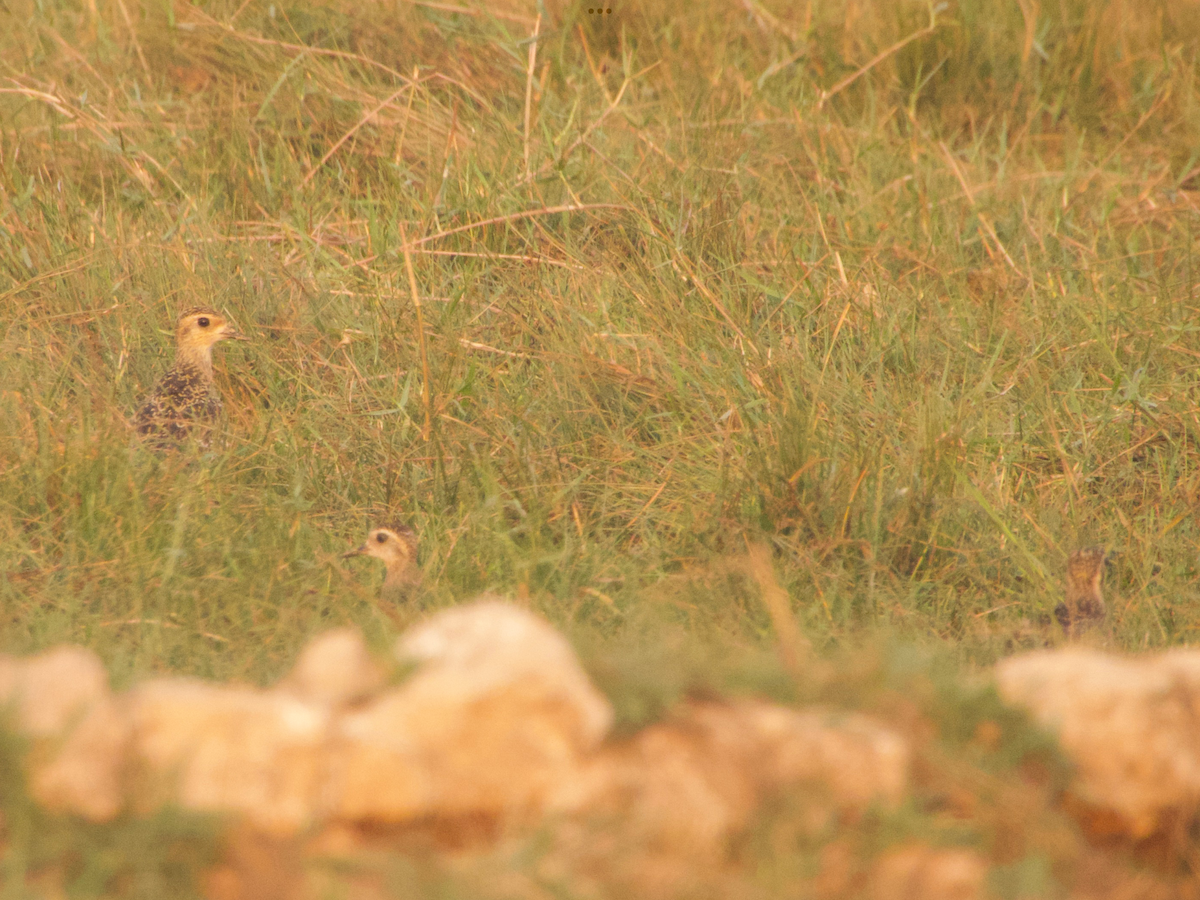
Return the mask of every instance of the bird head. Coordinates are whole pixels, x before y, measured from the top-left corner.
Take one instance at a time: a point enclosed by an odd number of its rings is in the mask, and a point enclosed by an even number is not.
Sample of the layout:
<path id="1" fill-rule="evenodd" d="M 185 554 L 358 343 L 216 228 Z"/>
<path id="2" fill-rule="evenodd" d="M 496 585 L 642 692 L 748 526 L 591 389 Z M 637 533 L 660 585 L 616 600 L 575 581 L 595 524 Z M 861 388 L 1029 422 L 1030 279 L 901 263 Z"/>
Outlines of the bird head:
<path id="1" fill-rule="evenodd" d="M 344 554 L 343 558 L 364 555 L 381 559 L 387 567 L 387 578 L 385 584 L 393 584 L 408 577 L 409 569 L 415 566 L 417 554 L 417 538 L 411 527 L 401 524 L 373 528 L 362 545 Z"/>
<path id="2" fill-rule="evenodd" d="M 204 354 L 211 354 L 211 348 L 218 342 L 226 339 L 247 340 L 224 315 L 206 307 L 194 307 L 183 312 L 178 318 L 176 328 L 176 341 L 179 351 Z"/>

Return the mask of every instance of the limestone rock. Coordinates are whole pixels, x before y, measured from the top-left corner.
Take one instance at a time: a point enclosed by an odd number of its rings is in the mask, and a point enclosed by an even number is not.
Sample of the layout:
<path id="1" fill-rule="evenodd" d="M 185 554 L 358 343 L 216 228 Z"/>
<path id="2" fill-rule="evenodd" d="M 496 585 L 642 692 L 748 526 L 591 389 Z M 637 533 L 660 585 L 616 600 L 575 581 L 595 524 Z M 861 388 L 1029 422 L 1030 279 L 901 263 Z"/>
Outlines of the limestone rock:
<path id="1" fill-rule="evenodd" d="M 32 796 L 49 809 L 74 813 L 94 821 L 107 821 L 116 816 L 125 805 L 125 782 L 131 726 L 124 703 L 104 696 L 92 705 L 52 754 L 44 757 L 36 753 L 30 768 L 29 785 Z"/>
<path id="2" fill-rule="evenodd" d="M 1004 660 L 995 668 L 999 690 L 1005 701 L 1028 709 L 1039 723 L 1057 735 L 1062 747 L 1078 768 L 1070 790 L 1075 799 L 1113 815 L 1105 816 L 1107 829 L 1137 839 L 1151 835 L 1170 822 L 1193 817 L 1200 805 L 1200 651 L 1178 650 L 1136 660 L 1089 649 L 1074 647 L 1030 653 Z"/>
<path id="3" fill-rule="evenodd" d="M 878 900 L 980 900 L 988 895 L 986 889 L 987 863 L 978 853 L 967 849 L 939 848 L 917 844 L 891 849 L 877 861 L 872 872 L 870 896 Z"/>
<path id="4" fill-rule="evenodd" d="M 608 729 L 612 714 L 606 699 L 589 683 L 568 642 L 543 620 L 527 612 L 491 599 L 443 611 L 398 639 L 397 656 L 418 666 L 408 681 L 342 717 L 337 726 L 326 799 L 326 809 L 338 819 L 404 822 L 420 817 L 507 817 L 536 812 L 552 789 L 574 776 L 585 754 L 596 747 Z"/>
<path id="5" fill-rule="evenodd" d="M 284 834 L 312 823 L 324 768 L 324 756 L 330 721 L 329 710 L 278 692 L 214 685 L 190 679 L 163 679 L 147 682 L 132 690 L 127 698 L 134 783 L 132 789 L 137 807 L 148 810 L 167 800 L 190 810 L 239 813 L 267 832 Z"/>
<path id="6" fill-rule="evenodd" d="M 598 752 L 577 779 L 563 784 L 551 808 L 559 816 L 560 857 L 564 869 L 589 871 L 608 878 L 615 860 L 625 868 L 629 886 L 673 895 L 703 884 L 707 871 L 727 860 L 731 840 L 748 825 L 765 800 L 786 794 L 801 805 L 814 833 L 825 827 L 834 813 L 856 814 L 873 802 L 896 804 L 907 787 L 910 750 L 903 737 L 861 715 L 814 710 L 797 711 L 761 701 L 691 703 L 668 721 L 647 727 L 627 741 Z"/>
<path id="7" fill-rule="evenodd" d="M 33 744 L 28 761 L 29 786 L 33 797 L 49 808 L 73 811 L 98 820 L 110 818 L 119 810 L 122 800 L 119 777 L 123 737 L 105 669 L 96 654 L 75 646 L 59 646 L 25 659 L 0 656 L 0 707 L 9 707 L 14 714 L 13 723 Z"/>
<path id="8" fill-rule="evenodd" d="M 0 657 L 0 708 L 11 705 L 15 713 L 15 723 L 20 731 L 32 738 L 44 738 L 59 734 L 81 717 L 92 703 L 109 696 L 108 676 L 98 657 L 90 651 L 75 646 L 59 646 L 28 658 Z"/>
<path id="9" fill-rule="evenodd" d="M 360 702 L 379 690 L 384 681 L 383 670 L 371 657 L 360 631 L 347 627 L 331 630 L 317 636 L 306 646 L 292 671 L 278 686 L 280 690 L 311 703 L 332 708 L 342 708 Z"/>

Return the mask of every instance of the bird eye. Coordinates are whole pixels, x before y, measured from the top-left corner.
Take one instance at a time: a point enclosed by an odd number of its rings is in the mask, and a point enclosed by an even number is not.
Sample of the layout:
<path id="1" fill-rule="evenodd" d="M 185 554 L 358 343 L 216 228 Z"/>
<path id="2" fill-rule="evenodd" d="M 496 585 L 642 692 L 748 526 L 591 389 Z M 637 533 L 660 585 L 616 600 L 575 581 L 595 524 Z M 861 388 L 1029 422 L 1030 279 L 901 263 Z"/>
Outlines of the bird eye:
<path id="1" fill-rule="evenodd" d="M 382 543 L 386 542 L 388 538 L 386 533 L 380 533 L 376 535 L 377 542 Z"/>
<path id="2" fill-rule="evenodd" d="M 201 328 L 206 328 L 210 325 L 210 321 L 208 317 L 201 317 L 197 320 L 198 324 Z"/>

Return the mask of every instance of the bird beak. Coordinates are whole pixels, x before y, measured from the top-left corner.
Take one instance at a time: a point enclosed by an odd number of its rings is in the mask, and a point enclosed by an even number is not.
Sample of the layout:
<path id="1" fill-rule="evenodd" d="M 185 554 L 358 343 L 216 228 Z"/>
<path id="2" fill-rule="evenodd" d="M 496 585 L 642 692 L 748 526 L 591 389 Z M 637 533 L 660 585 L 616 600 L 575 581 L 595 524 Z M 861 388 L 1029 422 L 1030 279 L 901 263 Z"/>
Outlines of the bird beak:
<path id="1" fill-rule="evenodd" d="M 250 341 L 251 339 L 231 326 L 226 326 L 225 330 L 222 333 L 224 338 L 239 341 Z"/>
<path id="2" fill-rule="evenodd" d="M 368 545 L 364 544 L 359 547 L 342 554 L 341 558 L 345 559 L 356 556 L 366 554 Z"/>

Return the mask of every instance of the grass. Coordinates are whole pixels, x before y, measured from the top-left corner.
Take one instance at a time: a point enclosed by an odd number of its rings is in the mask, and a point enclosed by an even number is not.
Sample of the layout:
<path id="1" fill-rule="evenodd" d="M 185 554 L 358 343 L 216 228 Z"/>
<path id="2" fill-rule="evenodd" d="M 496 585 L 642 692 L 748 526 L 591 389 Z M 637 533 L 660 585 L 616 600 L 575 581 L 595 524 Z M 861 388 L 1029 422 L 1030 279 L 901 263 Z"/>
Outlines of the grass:
<path id="1" fill-rule="evenodd" d="M 355 622 L 381 647 L 399 624 L 374 601 L 381 574 L 368 562 L 338 560 L 376 520 L 407 519 L 420 533 L 426 608 L 444 607 L 487 587 L 522 599 L 571 633 L 630 724 L 647 720 L 699 683 L 797 696 L 773 655 L 774 628 L 757 586 L 727 562 L 763 540 L 804 634 L 827 655 L 879 641 L 923 646 L 969 671 L 1048 634 L 1066 554 L 1091 543 L 1117 551 L 1107 579 L 1116 644 L 1134 650 L 1192 642 L 1200 626 L 1195 498 L 1200 487 L 1194 234 L 1200 230 L 1200 8 L 1159 0 L 915 3 L 643 3 L 597 17 L 580 4 L 551 3 L 540 20 L 516 4 L 177 2 L 10 0 L 0 45 L 0 649 L 23 653 L 68 640 L 99 651 L 118 685 L 163 671 L 267 684 L 286 670 L 307 638 L 327 626 Z M 168 363 L 174 312 L 200 302 L 224 308 L 254 341 L 218 349 L 217 369 L 228 415 L 224 448 L 157 459 L 137 446 L 127 425 L 141 397 Z"/>

